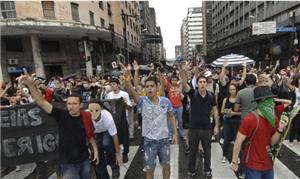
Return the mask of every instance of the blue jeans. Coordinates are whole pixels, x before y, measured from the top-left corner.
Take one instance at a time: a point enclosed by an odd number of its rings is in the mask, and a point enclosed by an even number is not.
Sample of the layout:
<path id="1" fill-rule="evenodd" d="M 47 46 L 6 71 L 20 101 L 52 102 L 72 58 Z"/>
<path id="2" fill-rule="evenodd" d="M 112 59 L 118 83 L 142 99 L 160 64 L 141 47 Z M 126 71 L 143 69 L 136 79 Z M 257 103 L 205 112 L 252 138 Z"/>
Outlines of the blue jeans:
<path id="1" fill-rule="evenodd" d="M 66 179 L 84 179 L 91 178 L 90 175 L 90 163 L 89 159 L 87 159 L 83 161 L 78 163 L 75 163 L 61 164 L 61 169 L 63 173 L 63 178 Z"/>
<path id="2" fill-rule="evenodd" d="M 224 117 L 223 124 L 224 139 L 223 150 L 223 156 L 227 157 L 228 159 L 228 154 L 229 146 L 231 141 L 235 141 L 236 136 L 240 125 L 240 120 L 238 119 L 232 119 Z"/>
<path id="3" fill-rule="evenodd" d="M 170 164 L 170 143 L 169 143 L 167 138 L 165 139 L 157 140 L 149 139 L 145 137 L 144 140 L 144 165 L 147 170 L 152 170 L 155 168 L 156 164 L 156 158 L 158 155 L 161 166 L 163 167 Z"/>
<path id="4" fill-rule="evenodd" d="M 184 138 L 185 134 L 184 136 L 184 130 L 182 126 L 183 125 L 182 118 L 183 111 L 183 107 L 178 107 L 180 108 L 173 108 L 173 110 L 175 117 L 177 125 L 177 126 L 179 129 L 179 134 L 181 138 Z M 169 138 L 173 139 L 172 138 L 173 134 L 173 128 L 171 123 L 168 119 Z M 177 130 L 176 128 L 175 130 Z"/>
<path id="5" fill-rule="evenodd" d="M 116 165 L 115 156 L 115 151 L 113 142 L 112 138 L 108 132 L 106 131 L 107 132 L 98 133 L 94 134 L 96 135 L 96 142 L 98 147 L 99 153 L 99 158 L 100 162 L 98 165 L 94 165 L 95 171 L 97 178 L 104 179 L 110 179 L 107 169 L 106 165 L 110 165 L 112 169 L 115 169 L 119 167 L 120 166 Z"/>
<path id="6" fill-rule="evenodd" d="M 274 173 L 272 168 L 272 170 L 260 171 L 254 170 L 249 168 L 245 168 L 246 175 L 246 179 L 274 179 Z"/>

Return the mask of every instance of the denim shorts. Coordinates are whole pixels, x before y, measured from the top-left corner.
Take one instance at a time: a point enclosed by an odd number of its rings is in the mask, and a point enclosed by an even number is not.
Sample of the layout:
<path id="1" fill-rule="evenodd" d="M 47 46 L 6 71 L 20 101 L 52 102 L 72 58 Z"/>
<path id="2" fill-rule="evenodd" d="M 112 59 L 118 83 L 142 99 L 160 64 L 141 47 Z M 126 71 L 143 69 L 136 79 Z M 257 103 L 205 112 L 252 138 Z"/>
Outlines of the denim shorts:
<path id="1" fill-rule="evenodd" d="M 168 138 L 159 140 L 155 140 L 149 139 L 145 137 L 144 140 L 144 167 L 148 170 L 152 170 L 155 168 L 156 164 L 156 158 L 158 155 L 161 166 L 169 165 L 170 163 L 170 144 L 168 140 Z"/>

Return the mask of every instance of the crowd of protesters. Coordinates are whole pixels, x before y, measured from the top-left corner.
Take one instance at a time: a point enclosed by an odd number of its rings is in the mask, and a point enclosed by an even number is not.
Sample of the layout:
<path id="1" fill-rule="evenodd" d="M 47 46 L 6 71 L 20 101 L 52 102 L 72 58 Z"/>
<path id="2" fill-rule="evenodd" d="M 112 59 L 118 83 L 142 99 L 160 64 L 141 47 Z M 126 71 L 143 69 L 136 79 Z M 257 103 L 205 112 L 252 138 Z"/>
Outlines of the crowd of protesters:
<path id="1" fill-rule="evenodd" d="M 59 129 L 59 150 L 62 174 L 64 178 L 90 178 L 90 172 L 88 158 L 89 150 L 84 143 L 88 142 L 92 145 L 94 167 L 97 178 L 105 179 L 110 177 L 106 170 L 106 165 L 111 165 L 113 178 L 118 178 L 120 174 L 119 165 L 128 161 L 128 156 L 130 140 L 134 138 L 134 123 L 135 119 L 142 130 L 141 147 L 144 153 L 144 170 L 147 179 L 152 179 L 158 155 L 164 179 L 170 178 L 170 173 L 175 171 L 170 171 L 170 143 L 177 144 L 179 139 L 186 147 L 185 153 L 188 158 L 187 175 L 192 178 L 196 175 L 196 154 L 200 152 L 204 159 L 204 175 L 208 178 L 212 177 L 211 155 L 215 155 L 211 151 L 211 141 L 218 140 L 223 146 L 223 155 L 219 157 L 224 164 L 229 161 L 233 170 L 238 172 L 239 177 L 255 178 L 274 178 L 272 160 L 269 156 L 269 149 L 277 143 L 285 129 L 289 119 L 282 113 L 298 106 L 300 99 L 300 65 L 282 67 L 277 60 L 276 65 L 264 68 L 242 65 L 231 69 L 226 61 L 221 69 L 206 67 L 190 61 L 178 62 L 171 71 L 167 72 L 162 64 L 149 65 L 150 70 L 148 74 L 140 74 L 140 65 L 135 61 L 131 64 L 119 64 L 121 72 L 119 76 L 84 77 L 70 76 L 66 78 L 53 77 L 47 80 L 26 72 L 11 83 L 2 82 L 0 86 L 1 108 L 35 102 L 57 121 Z M 101 100 L 123 98 L 126 110 L 126 128 L 128 132 L 127 140 L 123 145 L 123 149 L 119 148 L 118 129 L 109 111 L 104 109 Z M 300 145 L 300 112 L 292 122 L 289 134 L 289 145 Z M 67 111 L 55 107 L 50 104 L 54 101 L 67 103 Z M 89 103 L 88 111 L 81 111 L 81 102 Z M 233 144 L 233 154 L 228 153 Z M 294 143 L 295 138 L 299 143 Z M 243 150 L 241 156 L 239 150 Z"/>

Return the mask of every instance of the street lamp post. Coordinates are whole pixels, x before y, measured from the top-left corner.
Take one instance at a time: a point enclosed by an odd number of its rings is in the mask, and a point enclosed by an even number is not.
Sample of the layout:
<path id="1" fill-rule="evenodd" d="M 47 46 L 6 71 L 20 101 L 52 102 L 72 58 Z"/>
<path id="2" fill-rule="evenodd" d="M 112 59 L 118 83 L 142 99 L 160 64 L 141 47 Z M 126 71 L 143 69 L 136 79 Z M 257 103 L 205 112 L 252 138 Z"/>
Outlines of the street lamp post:
<path id="1" fill-rule="evenodd" d="M 138 16 L 134 15 L 125 14 L 123 10 L 122 11 L 121 15 L 124 26 L 123 28 L 124 48 L 124 52 L 125 60 L 128 64 L 129 62 L 129 56 L 128 49 L 127 38 L 127 34 L 126 21 L 126 17 L 130 17 L 137 18 L 137 17 Z"/>

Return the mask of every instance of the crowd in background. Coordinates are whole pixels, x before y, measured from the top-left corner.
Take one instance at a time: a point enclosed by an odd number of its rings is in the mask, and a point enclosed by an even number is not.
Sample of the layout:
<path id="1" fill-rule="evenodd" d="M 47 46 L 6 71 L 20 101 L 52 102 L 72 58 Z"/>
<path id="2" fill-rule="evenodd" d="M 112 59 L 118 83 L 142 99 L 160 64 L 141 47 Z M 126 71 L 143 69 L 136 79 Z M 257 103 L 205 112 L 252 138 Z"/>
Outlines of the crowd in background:
<path id="1" fill-rule="evenodd" d="M 154 77 L 158 79 L 158 89 L 157 96 L 166 96 L 170 100 L 177 123 L 178 135 L 179 139 L 186 145 L 186 154 L 190 154 L 191 150 L 191 145 L 193 138 L 190 139 L 189 128 L 193 128 L 190 121 L 191 115 L 191 96 L 184 83 L 188 84 L 188 89 L 198 89 L 198 78 L 203 77 L 207 80 L 206 90 L 213 94 L 217 109 L 220 116 L 220 122 L 213 120 L 209 121 L 215 125 L 220 126 L 220 135 L 213 135 L 208 140 L 219 140 L 223 147 L 223 151 L 222 162 L 225 163 L 229 158 L 229 150 L 230 144 L 234 142 L 241 122 L 248 113 L 255 109 L 256 105 L 252 100 L 254 87 L 262 85 L 269 86 L 272 92 L 277 98 L 290 100 L 293 102 L 286 108 L 287 112 L 300 103 L 300 65 L 281 66 L 278 60 L 274 66 L 267 67 L 263 69 L 259 66 L 255 67 L 244 64 L 231 69 L 225 61 L 222 68 L 213 68 L 186 61 L 176 63 L 172 70 L 166 70 L 163 65 L 159 64 L 150 65 L 150 70 L 142 75 L 140 72 L 140 67 L 135 60 L 132 65 L 131 63 L 121 67 L 119 76 L 112 76 L 108 74 L 103 76 L 80 77 L 75 75 L 65 78 L 57 76 L 46 79 L 30 74 L 33 81 L 48 102 L 65 102 L 70 94 L 76 93 L 81 95 L 83 102 L 90 102 L 91 99 L 110 99 L 111 92 L 120 90 L 127 91 L 125 85 L 127 76 L 124 71 L 124 68 L 132 73 L 131 82 L 136 92 L 141 96 L 146 96 L 145 83 L 149 77 Z M 1 82 L 0 86 L 1 108 L 35 102 L 32 97 L 30 91 L 26 86 L 21 84 L 16 79 L 9 82 Z M 136 120 L 140 129 L 142 125 L 142 116 L 141 111 L 134 102 L 132 96 L 125 100 L 128 106 L 127 111 L 130 137 L 133 141 L 134 135 L 134 122 Z M 289 145 L 300 145 L 300 113 L 293 121 L 289 134 Z M 204 158 L 208 151 L 203 149 L 205 143 L 202 139 L 198 148 L 198 152 L 202 153 Z M 173 127 L 168 122 L 169 136 L 168 140 L 172 141 Z M 252 88 L 252 97 L 249 91 L 244 90 Z M 249 98 L 250 101 L 245 102 L 245 98 Z M 294 143 L 295 138 L 299 143 Z M 181 73 L 185 70 L 186 74 Z M 211 130 L 215 130 L 213 126 Z"/>

